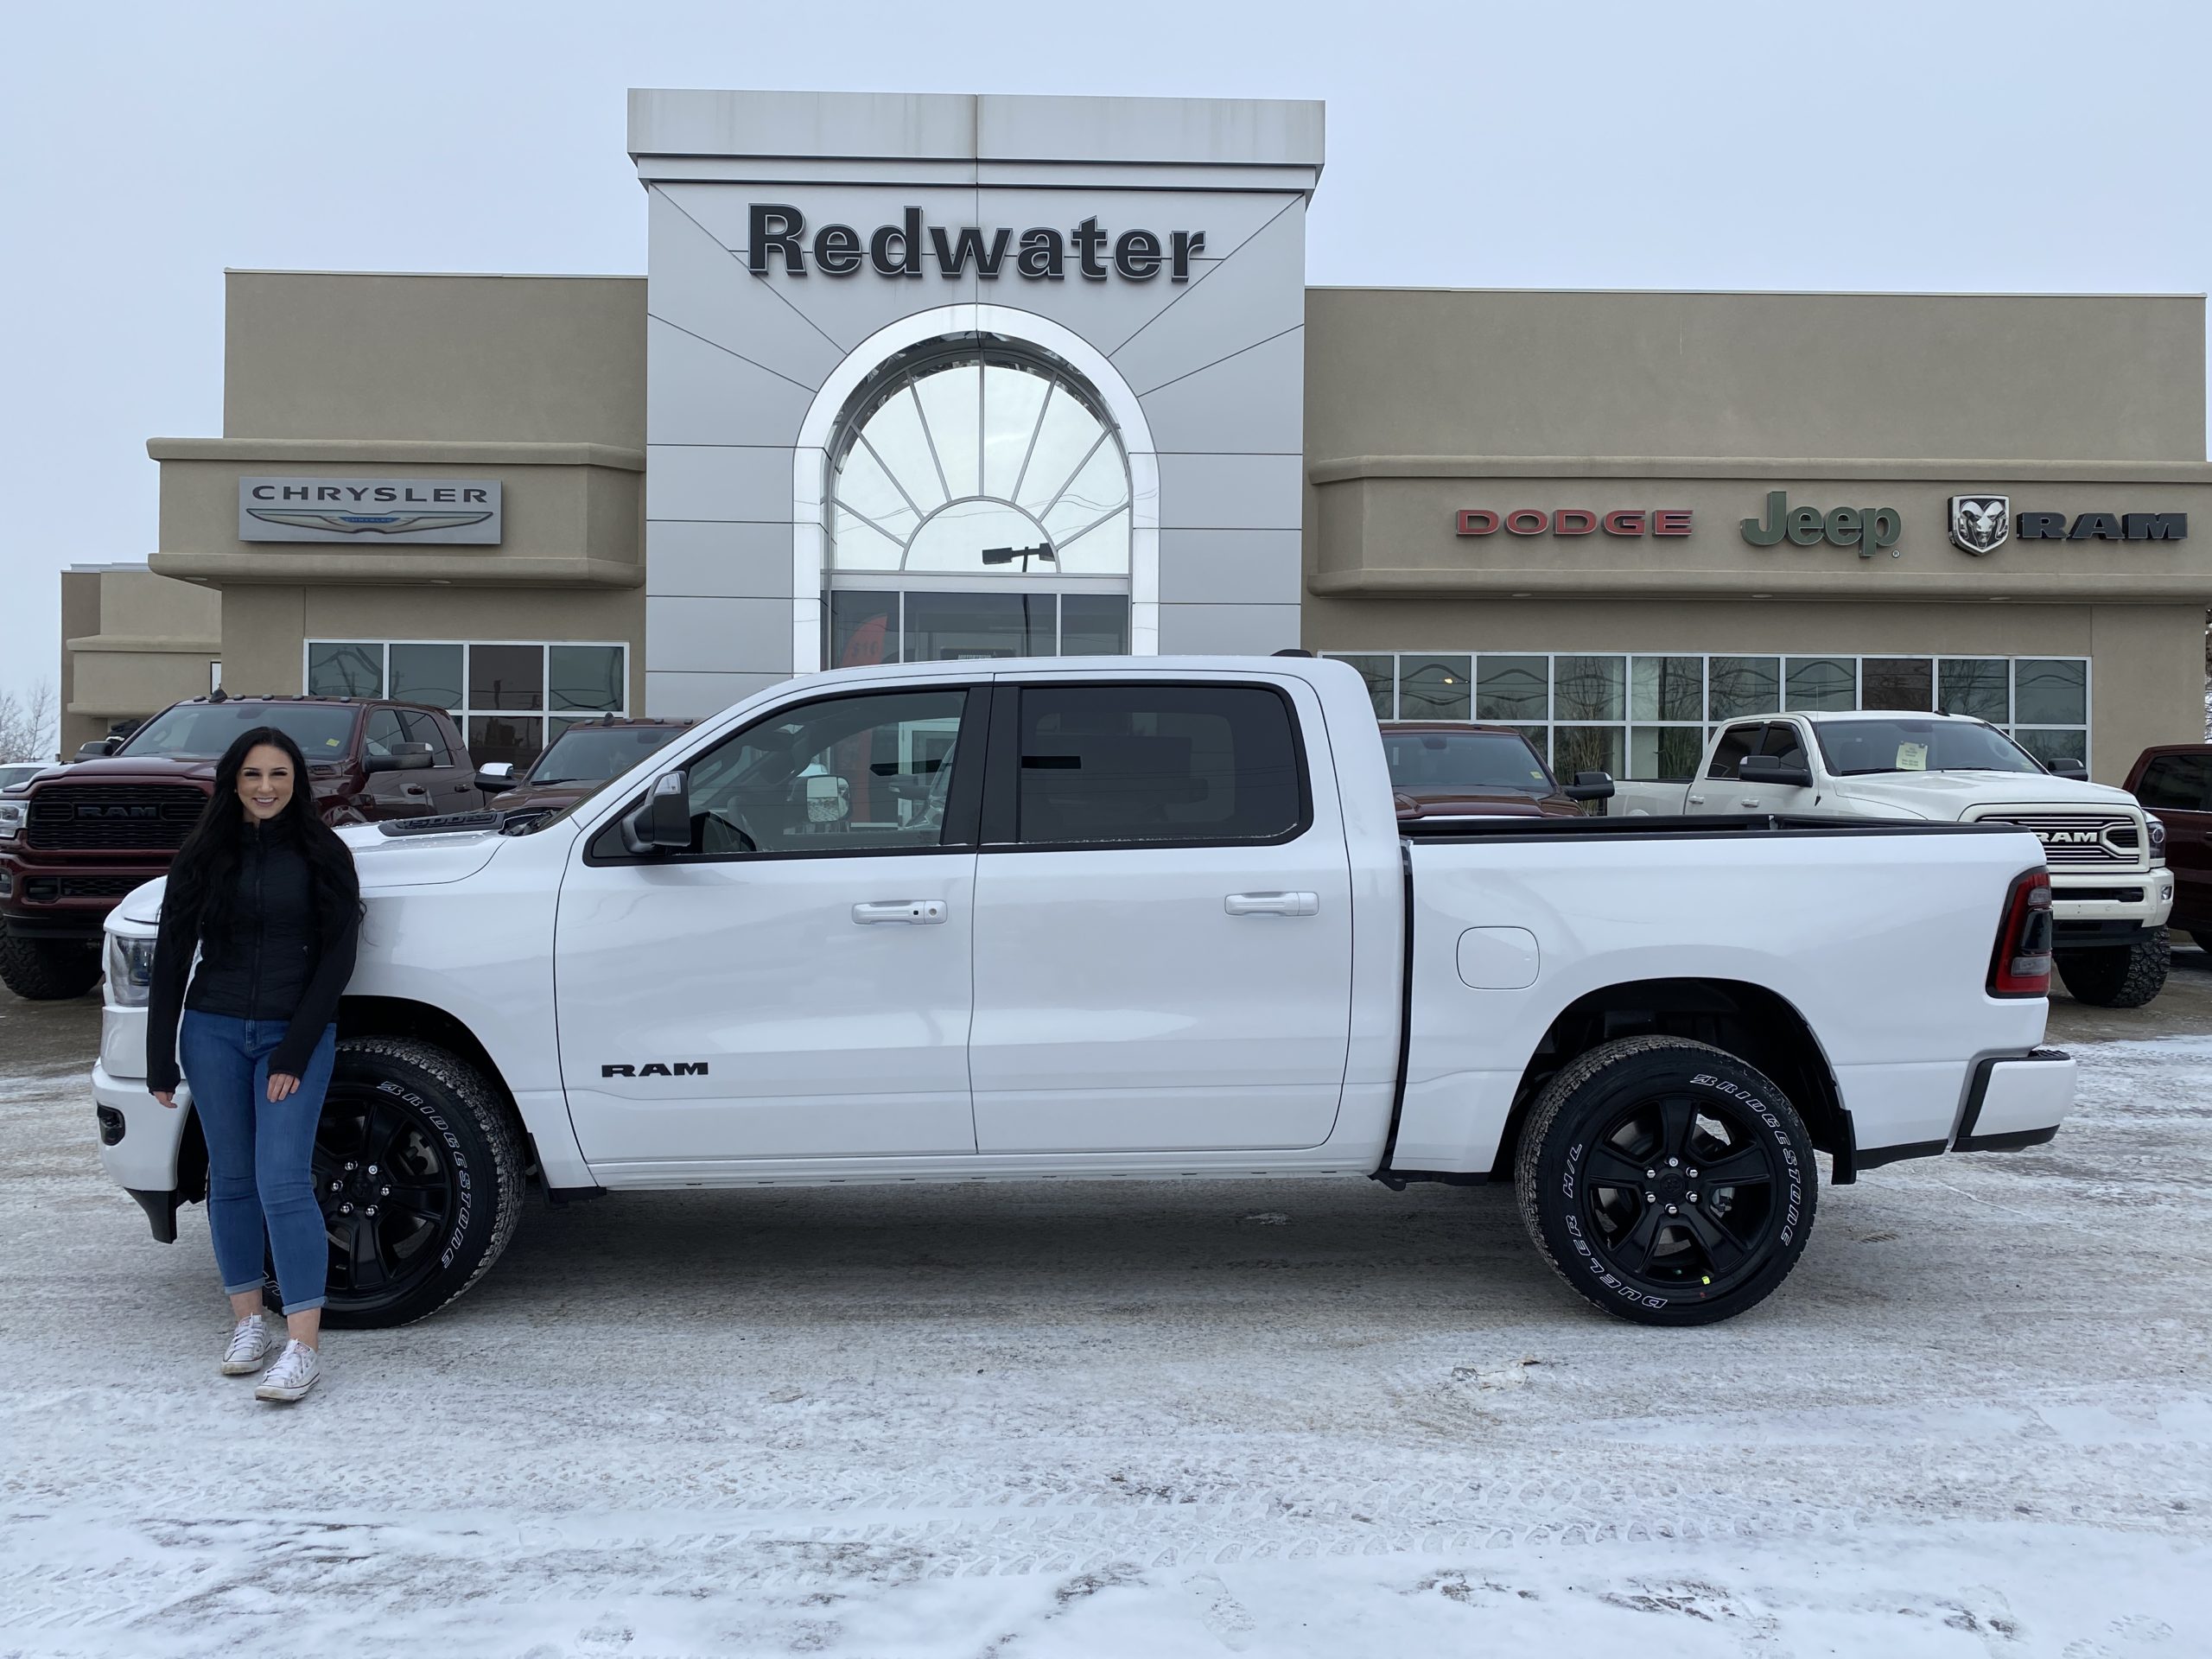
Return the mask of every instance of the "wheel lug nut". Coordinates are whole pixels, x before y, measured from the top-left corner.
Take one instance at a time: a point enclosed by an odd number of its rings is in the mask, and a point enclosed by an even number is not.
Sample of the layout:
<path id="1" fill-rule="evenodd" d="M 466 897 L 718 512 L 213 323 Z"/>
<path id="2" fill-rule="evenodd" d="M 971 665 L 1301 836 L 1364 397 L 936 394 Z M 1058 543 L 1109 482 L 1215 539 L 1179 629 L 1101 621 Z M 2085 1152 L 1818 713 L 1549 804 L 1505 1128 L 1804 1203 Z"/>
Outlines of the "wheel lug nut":
<path id="1" fill-rule="evenodd" d="M 1699 1194 L 1694 1192 L 1689 1192 L 1687 1196 L 1688 1201 L 1694 1204 L 1699 1201 Z"/>
<path id="2" fill-rule="evenodd" d="M 349 1173 L 353 1172 L 357 1167 L 357 1163 L 349 1160 L 344 1166 L 344 1169 Z"/>
<path id="3" fill-rule="evenodd" d="M 380 1187 L 379 1192 L 379 1196 L 389 1196 L 391 1192 L 391 1188 L 388 1185 Z"/>
<path id="4" fill-rule="evenodd" d="M 1670 1168 L 1679 1166 L 1679 1159 L 1671 1157 L 1668 1160 L 1668 1164 Z"/>
<path id="5" fill-rule="evenodd" d="M 372 1204 L 365 1207 L 365 1214 L 371 1217 L 375 1216 L 378 1212 L 378 1207 Z"/>
<path id="6" fill-rule="evenodd" d="M 1644 1195 L 1646 1202 L 1656 1202 L 1656 1192 L 1646 1192 Z"/>
<path id="7" fill-rule="evenodd" d="M 1647 1179 L 1655 1179 L 1656 1177 L 1656 1173 L 1655 1169 L 1647 1169 L 1645 1173 Z"/>
<path id="8" fill-rule="evenodd" d="M 373 1177 L 378 1173 L 378 1167 L 375 1163 L 368 1165 L 366 1173 Z"/>
<path id="9" fill-rule="evenodd" d="M 1698 1178 L 1698 1171 L 1693 1167 L 1685 1171 L 1686 1178 L 1694 1179 Z"/>
<path id="10" fill-rule="evenodd" d="M 353 1210 L 353 1205 L 349 1202 L 341 1204 L 340 1210 L 341 1214 L 350 1214 Z"/>
<path id="11" fill-rule="evenodd" d="M 1679 1213 L 1677 1206 L 1669 1204 L 1666 1208 L 1668 1215 L 1675 1215 Z"/>

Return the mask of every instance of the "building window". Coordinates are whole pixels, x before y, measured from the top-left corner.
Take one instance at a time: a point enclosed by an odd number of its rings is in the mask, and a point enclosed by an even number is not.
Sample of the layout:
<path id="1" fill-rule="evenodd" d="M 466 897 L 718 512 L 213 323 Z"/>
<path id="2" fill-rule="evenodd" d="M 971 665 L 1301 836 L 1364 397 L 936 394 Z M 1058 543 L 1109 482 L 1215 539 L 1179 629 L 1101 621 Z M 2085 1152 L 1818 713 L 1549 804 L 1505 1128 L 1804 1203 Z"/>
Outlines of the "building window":
<path id="1" fill-rule="evenodd" d="M 840 423 L 828 460 L 830 542 L 823 660 L 830 667 L 886 662 L 1083 653 L 1124 654 L 1129 650 L 1130 473 L 1120 436 L 1094 391 L 1063 362 L 1037 349 L 992 335 L 938 340 L 891 359 L 860 389 Z"/>
<path id="2" fill-rule="evenodd" d="M 582 720 L 627 713 L 627 645 L 608 643 L 359 641 L 310 641 L 305 645 L 305 685 L 310 696 L 393 698 L 446 709 L 461 723 L 474 763 L 527 762 L 569 727 Z"/>
<path id="3" fill-rule="evenodd" d="M 2082 658 L 1534 653 L 1326 653 L 1360 671 L 1378 719 L 1466 721 L 1504 726 L 1522 731 L 1560 775 L 1599 768 L 1637 781 L 1690 779 L 1709 737 L 1729 721 L 1780 712 L 1857 709 L 1941 712 L 1971 715 L 2000 727 L 2046 766 L 2070 759 L 2089 764 L 2089 664 Z"/>

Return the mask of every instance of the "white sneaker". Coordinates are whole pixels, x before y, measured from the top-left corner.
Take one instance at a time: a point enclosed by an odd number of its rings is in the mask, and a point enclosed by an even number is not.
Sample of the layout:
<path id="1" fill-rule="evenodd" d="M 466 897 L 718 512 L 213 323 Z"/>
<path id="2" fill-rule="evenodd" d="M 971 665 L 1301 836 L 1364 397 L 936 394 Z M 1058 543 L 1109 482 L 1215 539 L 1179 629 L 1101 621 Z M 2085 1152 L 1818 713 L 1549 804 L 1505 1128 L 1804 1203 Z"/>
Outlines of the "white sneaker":
<path id="1" fill-rule="evenodd" d="M 283 1402 L 298 1401 L 310 1389 L 320 1376 L 320 1361 L 316 1349 L 296 1339 L 289 1341 L 276 1362 L 270 1366 L 255 1391 L 257 1401 Z"/>
<path id="2" fill-rule="evenodd" d="M 239 1376 L 250 1374 L 260 1369 L 264 1357 L 278 1345 L 278 1336 L 262 1316 L 256 1314 L 237 1323 L 219 1367 L 222 1376 Z"/>

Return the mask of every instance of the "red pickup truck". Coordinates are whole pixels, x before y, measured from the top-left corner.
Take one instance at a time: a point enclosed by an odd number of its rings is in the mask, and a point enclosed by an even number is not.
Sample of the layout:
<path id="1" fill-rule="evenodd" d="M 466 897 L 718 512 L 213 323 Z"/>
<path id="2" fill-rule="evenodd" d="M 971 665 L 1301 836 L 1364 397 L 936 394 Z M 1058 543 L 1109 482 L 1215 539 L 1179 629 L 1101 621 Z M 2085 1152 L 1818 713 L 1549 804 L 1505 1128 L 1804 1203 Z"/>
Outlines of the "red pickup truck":
<path id="1" fill-rule="evenodd" d="M 309 786 L 323 818 L 334 825 L 474 810 L 483 801 L 463 740 L 450 715 L 436 709 L 384 701 L 303 696 L 226 698 L 219 695 L 175 703 L 102 755 L 42 772 L 24 785 L 0 792 L 0 982 L 25 998 L 48 1000 L 80 995 L 98 982 L 102 924 L 117 902 L 134 888 L 163 874 L 212 794 L 214 763 L 240 731 L 270 725 L 291 734 L 308 760 Z"/>

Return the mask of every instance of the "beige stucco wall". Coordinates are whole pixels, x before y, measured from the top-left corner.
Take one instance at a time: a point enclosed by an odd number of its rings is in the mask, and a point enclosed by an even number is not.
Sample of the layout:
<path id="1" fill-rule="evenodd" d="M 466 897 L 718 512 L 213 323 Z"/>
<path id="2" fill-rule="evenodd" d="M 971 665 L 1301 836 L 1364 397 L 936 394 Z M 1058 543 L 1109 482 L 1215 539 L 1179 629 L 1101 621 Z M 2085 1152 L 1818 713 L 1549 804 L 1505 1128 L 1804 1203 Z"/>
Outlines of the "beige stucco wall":
<path id="1" fill-rule="evenodd" d="M 643 278 L 233 271 L 227 276 L 224 435 L 149 442 L 162 472 L 156 569 L 219 590 L 225 687 L 233 694 L 299 692 L 307 639 L 625 641 L 631 645 L 632 707 L 643 706 L 645 285 Z M 238 537 L 237 480 L 242 475 L 495 479 L 502 487 L 502 541 L 496 546 L 246 543 Z"/>
<path id="2" fill-rule="evenodd" d="M 1488 455 L 1899 456 L 2204 461 L 2204 305 L 2202 296 L 1950 296 L 1318 289 L 1307 292 L 1306 449 L 1312 461 L 1363 454 Z"/>
<path id="3" fill-rule="evenodd" d="M 2212 598 L 2212 467 L 2205 461 L 2202 297 L 1649 294 L 1314 289 L 1308 294 L 1305 643 L 1309 649 L 2074 655 L 2092 658 L 2092 770 L 2117 781 L 2143 746 L 2202 738 L 2204 613 Z M 2150 542 L 2011 541 L 1978 558 L 1949 543 L 1948 497 L 1970 492 L 2009 494 L 2014 512 L 2188 512 L 2194 540 Z M 1779 489 L 1794 506 L 1895 507 L 1904 524 L 1897 545 L 1863 559 L 1853 548 L 1751 545 L 1738 529 Z M 1459 510 L 1688 508 L 1692 533 L 1677 538 L 1455 534 Z"/>
<path id="4" fill-rule="evenodd" d="M 645 446 L 645 285 L 644 277 L 433 275 L 233 270 L 226 274 L 224 433 L 230 436 L 589 442 L 637 449 Z"/>
<path id="5" fill-rule="evenodd" d="M 68 755 L 85 741 L 105 735 L 111 721 L 144 717 L 183 697 L 203 694 L 209 689 L 209 663 L 219 656 L 220 601 L 218 593 L 137 567 L 66 571 L 63 575 L 64 639 L 62 753 Z"/>

